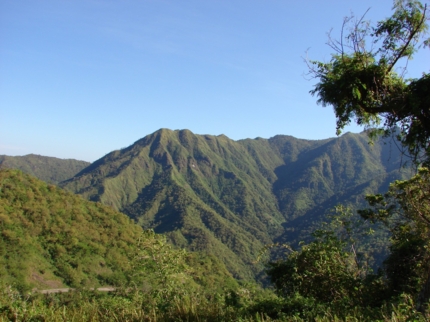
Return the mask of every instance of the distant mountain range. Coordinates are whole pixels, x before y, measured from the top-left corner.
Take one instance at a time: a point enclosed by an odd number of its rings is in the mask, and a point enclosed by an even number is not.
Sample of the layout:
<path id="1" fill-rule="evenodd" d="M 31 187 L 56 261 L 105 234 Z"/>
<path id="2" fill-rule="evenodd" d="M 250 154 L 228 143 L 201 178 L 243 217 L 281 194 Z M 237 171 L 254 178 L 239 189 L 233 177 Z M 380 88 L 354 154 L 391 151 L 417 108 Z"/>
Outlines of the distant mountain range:
<path id="1" fill-rule="evenodd" d="M 56 184 L 73 176 L 91 164 L 85 161 L 80 161 L 72 159 L 61 159 L 53 157 L 49 157 L 32 154 L 22 156 L 12 156 L 0 155 L 0 169 L 4 168 L 19 169 L 24 172 L 47 182 Z"/>
<path id="2" fill-rule="evenodd" d="M 209 252 L 222 260 L 234 277 L 245 279 L 255 278 L 262 270 L 262 264 L 253 264 L 264 246 L 276 241 L 293 242 L 304 238 L 314 223 L 323 219 L 328 210 L 340 203 L 355 207 L 364 205 L 364 194 L 386 190 L 392 180 L 407 177 L 411 173 L 400 167 L 401 154 L 390 141 L 379 141 L 371 146 L 365 133 L 357 134 L 348 133 L 340 137 L 323 140 L 304 140 L 282 135 L 267 139 L 258 138 L 234 141 L 225 136 L 196 135 L 189 131 L 162 129 L 143 138 L 126 148 L 112 152 L 93 163 L 68 180 L 61 182 L 60 186 L 93 201 L 98 201 L 128 215 L 144 228 L 154 228 L 156 232 L 163 233 L 176 245 L 192 250 Z"/>

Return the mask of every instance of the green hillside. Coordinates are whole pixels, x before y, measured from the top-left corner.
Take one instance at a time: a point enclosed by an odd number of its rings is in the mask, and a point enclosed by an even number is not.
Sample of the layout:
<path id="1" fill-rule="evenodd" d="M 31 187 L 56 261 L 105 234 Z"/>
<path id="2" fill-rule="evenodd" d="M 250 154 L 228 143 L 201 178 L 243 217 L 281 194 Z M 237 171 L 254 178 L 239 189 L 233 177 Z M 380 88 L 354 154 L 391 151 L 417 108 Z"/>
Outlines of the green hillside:
<path id="1" fill-rule="evenodd" d="M 93 201 L 98 201 L 123 212 L 132 218 L 144 228 L 154 228 L 156 232 L 165 233 L 173 243 L 191 250 L 202 250 L 222 260 L 236 278 L 253 279 L 263 268 L 254 263 L 263 246 L 277 240 L 292 242 L 301 237 L 299 229 L 305 231 L 315 222 L 321 219 L 326 211 L 338 203 L 357 205 L 364 201 L 363 194 L 384 189 L 393 178 L 403 176 L 399 171 L 399 152 L 381 141 L 371 147 L 365 134 L 347 134 L 339 138 L 316 141 L 296 139 L 290 136 L 277 136 L 268 140 L 260 138 L 234 141 L 224 136 L 196 135 L 187 130 L 173 131 L 163 128 L 124 149 L 112 152 L 92 164 L 75 177 L 62 183 L 63 187 Z"/>
<path id="2" fill-rule="evenodd" d="M 89 162 L 72 159 L 62 159 L 37 155 L 33 154 L 22 156 L 12 156 L 0 155 L 0 168 L 18 169 L 26 173 L 34 176 L 44 181 L 56 184 L 70 178 L 78 173 L 90 164 Z"/>
<path id="3" fill-rule="evenodd" d="M 278 179 L 273 186 L 273 191 L 276 196 L 280 209 L 286 220 L 284 224 L 285 232 L 277 241 L 286 242 L 299 241 L 309 236 L 309 227 L 323 219 L 332 208 L 340 204 L 356 209 L 367 205 L 364 198 L 366 194 L 385 191 L 391 182 L 397 179 L 410 177 L 412 173 L 410 169 L 401 167 L 401 154 L 392 140 L 380 141 L 372 146 L 368 144 L 368 138 L 365 133 L 357 134 L 348 133 L 338 138 L 321 141 L 319 145 L 300 154 L 298 158 L 291 161 L 287 148 L 284 154 L 285 164 L 275 169 Z"/>
<path id="4" fill-rule="evenodd" d="M 136 242 L 143 230 L 125 216 L 104 205 L 90 202 L 68 192 L 16 170 L 0 170 L 0 223 L 1 227 L 0 248 L 0 276 L 4 283 L 16 283 L 21 286 L 30 285 L 42 288 L 52 288 L 64 286 L 95 286 L 116 284 L 125 282 L 129 259 L 136 246 Z"/>
<path id="5" fill-rule="evenodd" d="M 0 279 L 3 285 L 12 285 L 21 289 L 36 287 L 40 289 L 58 288 L 67 286 L 76 287 L 93 287 L 110 285 L 123 287 L 127 285 L 140 286 L 152 282 L 158 269 L 142 253 L 155 249 L 164 256 L 163 261 L 172 257 L 177 251 L 163 245 L 163 236 L 157 236 L 150 232 L 145 232 L 128 217 L 100 203 L 91 202 L 64 190 L 16 170 L 0 170 Z M 188 271 L 193 280 L 202 286 L 215 281 L 217 287 L 234 283 L 229 274 L 218 259 L 197 253 L 183 253 L 184 261 L 196 268 Z M 173 268 L 180 270 L 174 263 Z"/>

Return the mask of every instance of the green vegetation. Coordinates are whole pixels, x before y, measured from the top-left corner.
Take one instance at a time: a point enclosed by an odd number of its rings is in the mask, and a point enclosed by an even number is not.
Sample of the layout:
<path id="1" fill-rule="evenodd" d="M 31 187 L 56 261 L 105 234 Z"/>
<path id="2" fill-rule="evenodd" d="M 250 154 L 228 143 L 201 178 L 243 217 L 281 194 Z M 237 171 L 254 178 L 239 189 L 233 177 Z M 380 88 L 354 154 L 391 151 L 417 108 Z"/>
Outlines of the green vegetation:
<path id="1" fill-rule="evenodd" d="M 412 300 L 407 297 L 401 298 L 397 303 L 377 309 L 367 309 L 357 308 L 347 311 L 340 312 L 329 307 L 321 305 L 309 299 L 296 295 L 288 299 L 283 299 L 268 292 L 262 292 L 255 289 L 242 288 L 235 292 L 228 292 L 210 297 L 206 297 L 199 294 L 178 296 L 166 307 L 155 307 L 143 292 L 117 293 L 104 294 L 100 292 L 83 291 L 60 294 L 43 295 L 37 294 L 23 295 L 9 288 L 2 288 L 0 295 L 0 318 L 4 321 L 129 321 L 246 321 L 254 322 L 287 321 L 324 321 L 328 322 L 337 321 L 426 321 L 430 317 L 421 314 L 414 309 Z"/>
<path id="2" fill-rule="evenodd" d="M 412 295 L 417 299 L 419 307 L 426 306 L 430 298 L 430 255 L 429 251 L 430 243 L 429 237 L 430 227 L 430 176 L 428 168 L 421 168 L 415 176 L 409 180 L 392 182 L 388 192 L 383 195 L 368 195 L 367 199 L 372 208 L 359 211 L 362 217 L 377 222 L 383 222 L 391 233 L 390 253 L 384 264 L 384 268 L 389 287 L 391 293 L 396 294 L 408 293 Z"/>
<path id="3" fill-rule="evenodd" d="M 337 213 L 328 222 L 322 224 L 312 235 L 314 239 L 310 242 L 301 244 L 299 248 L 295 250 L 286 245 L 282 245 L 287 249 L 285 258 L 269 263 L 268 273 L 275 287 L 276 293 L 288 303 L 295 299 L 295 306 L 290 308 L 301 316 L 315 318 L 316 311 L 320 316 L 327 310 L 342 320 L 352 318 L 372 321 L 387 320 L 423 321 L 428 319 L 429 300 L 417 297 L 417 288 L 413 292 L 410 287 L 418 282 L 411 269 L 422 270 L 423 258 L 417 255 L 416 242 L 410 241 L 412 246 L 405 252 L 397 252 L 396 242 L 392 244 L 390 256 L 384 261 L 384 265 L 376 272 L 372 270 L 369 264 L 369 254 L 365 239 L 374 231 L 368 221 L 354 219 L 348 209 L 339 206 Z M 399 288 L 400 283 L 410 288 Z M 421 279 L 421 287 L 426 283 Z M 386 314 L 391 309 L 391 314 Z M 407 263 L 408 259 L 413 261 Z"/>
<path id="4" fill-rule="evenodd" d="M 196 135 L 187 130 L 173 131 L 162 129 L 136 142 L 128 148 L 108 154 L 69 180 L 62 182 L 61 186 L 90 200 L 101 202 L 125 213 L 145 229 L 151 228 L 157 232 L 165 234 L 172 243 L 192 251 L 203 251 L 221 260 L 234 277 L 250 281 L 259 276 L 260 280 L 264 280 L 263 264 L 253 264 L 264 245 L 276 242 L 297 242 L 307 237 L 315 221 L 320 221 L 326 212 L 337 204 L 342 203 L 357 207 L 364 204 L 364 193 L 383 192 L 392 180 L 406 177 L 409 172 L 405 169 L 399 172 L 401 154 L 386 141 L 377 141 L 373 147 L 368 146 L 367 134 L 346 134 L 339 138 L 317 141 L 301 140 L 286 136 L 277 136 L 273 138 L 235 141 L 223 136 Z"/>
<path id="5" fill-rule="evenodd" d="M 137 244 L 137 250 L 132 257 L 129 283 L 111 293 L 105 293 L 83 289 L 61 294 L 43 294 L 18 291 L 2 282 L 0 296 L 0 319 L 8 321 L 62 321 L 66 320 L 81 321 L 265 321 L 343 321 L 347 320 L 376 321 L 426 321 L 430 316 L 420 313 L 415 307 L 414 297 L 406 294 L 392 296 L 386 291 L 381 275 L 372 275 L 361 258 L 357 261 L 360 248 L 353 236 L 354 230 L 346 217 L 338 216 L 333 218 L 332 225 L 323 227 L 314 234 L 316 240 L 308 245 L 304 245 L 300 251 L 294 251 L 287 261 L 270 264 L 269 274 L 273 280 L 277 294 L 246 283 L 213 284 L 213 280 L 203 286 L 197 283 L 196 272 L 203 263 L 210 263 L 196 257 L 189 262 L 186 251 L 172 248 L 164 237 L 147 230 L 142 234 Z M 351 242 L 357 246 L 357 251 L 351 251 Z M 204 267 L 200 277 L 209 272 Z M 210 267 L 216 270 L 219 266 Z"/>
<path id="6" fill-rule="evenodd" d="M 91 202 L 15 170 L 0 170 L 0 274 L 1 278 L 0 315 L 1 320 L 155 321 L 428 321 L 430 317 L 430 170 L 422 166 L 412 178 L 406 178 L 409 170 L 400 170 L 402 151 L 392 152 L 386 140 L 375 140 L 375 133 L 397 134 L 398 142 L 411 154 L 414 165 L 429 164 L 428 74 L 417 80 L 405 81 L 392 71 L 401 58 L 410 58 L 427 28 L 426 7 L 417 1 L 396 1 L 394 15 L 372 27 L 360 20 L 352 23 L 351 33 L 342 41 L 329 43 L 337 52 L 329 64 L 315 62 L 311 72 L 321 80 L 313 91 L 322 103 L 335 106 L 339 131 L 354 118 L 360 125 L 373 126 L 384 120 L 382 129 L 369 131 L 374 141 L 373 149 L 368 145 L 366 133 L 319 141 L 298 140 L 287 136 L 234 142 L 223 136 L 197 136 L 186 130 L 178 131 L 161 130 L 138 141 L 128 148 L 110 153 L 61 185 L 95 202 Z M 287 242 L 265 266 L 274 290 L 263 289 L 245 280 L 262 279 L 262 263 L 254 264 L 254 260 L 263 257 L 262 249 L 278 249 L 267 245 L 275 241 Z M 68 285 L 80 290 L 64 294 L 25 293 L 32 287 Z M 87 289 L 106 284 L 116 286 L 114 293 L 104 294 Z M 358 211 L 347 207 L 363 205 L 365 192 L 369 208 Z M 381 48 L 367 51 L 366 37 Z M 340 202 L 344 204 L 331 213 L 329 208 Z M 113 208 L 124 211 L 136 224 Z M 373 194 L 386 188 L 386 194 Z"/>
<path id="7" fill-rule="evenodd" d="M 21 289 L 31 286 L 42 288 L 60 287 L 64 285 L 76 287 L 93 287 L 101 285 L 120 285 L 126 281 L 126 273 L 130 268 L 128 262 L 128 254 L 132 252 L 142 231 L 139 227 L 135 226 L 129 218 L 104 205 L 89 202 L 77 196 L 16 170 L 0 170 L 0 219 L 1 231 L 0 242 L 1 256 L 0 275 L 3 282 L 12 283 Z"/>
<path id="8" fill-rule="evenodd" d="M 8 168 L 13 169 L 18 169 L 26 173 L 34 176 L 46 182 L 56 184 L 70 178 L 91 164 L 88 162 L 75 160 L 73 159 L 58 159 L 58 158 L 42 156 L 33 154 L 23 156 L 12 156 L 0 155 L 0 169 Z"/>
<path id="9" fill-rule="evenodd" d="M 173 247 L 164 236 L 156 234 L 151 230 L 144 231 L 127 217 L 98 202 L 91 202 L 16 170 L 0 170 L 1 265 L 2 292 L 0 298 L 0 317 L 7 320 L 63 320 L 72 317 L 76 320 L 160 320 L 269 321 L 278 321 L 318 319 L 322 321 L 358 317 L 363 320 L 411 317 L 422 318 L 413 305 L 413 297 L 400 297 L 392 302 L 380 300 L 380 305 L 369 308 L 357 305 L 353 307 L 345 299 L 336 305 L 311 294 L 295 292 L 291 293 L 281 292 L 277 294 L 248 283 L 237 283 L 223 265 L 224 257 L 194 252 L 190 253 Z M 347 284 L 353 282 L 362 290 L 360 279 L 355 276 L 355 272 L 342 268 L 342 263 L 350 265 L 350 255 L 345 253 L 344 242 L 337 242 L 334 235 L 318 235 L 320 248 L 309 247 L 309 254 L 328 251 L 327 258 L 333 263 L 328 272 L 340 269 L 342 273 L 333 281 L 327 273 L 328 282 L 322 279 L 321 286 L 330 285 L 339 286 L 343 278 L 352 278 L 339 291 L 346 299 L 350 291 Z M 185 207 L 189 212 L 195 201 L 180 194 L 180 189 L 167 200 L 160 199 L 159 203 L 168 203 L 172 209 Z M 28 292 L 31 288 L 56 288 L 62 286 L 72 286 L 80 290 L 71 293 L 42 295 Z M 108 294 L 86 290 L 90 287 L 107 286 L 117 286 L 116 292 Z M 169 239 L 183 242 L 181 232 L 170 231 Z M 235 176 L 218 170 L 224 176 L 219 180 L 234 180 Z M 169 188 L 161 185 L 153 187 L 156 194 Z M 204 214 L 206 207 L 194 204 L 197 210 Z M 196 242 L 196 249 L 205 249 Z M 211 224 L 210 217 L 200 216 L 208 219 L 207 225 Z M 353 293 L 354 301 L 360 297 Z M 317 267 L 327 267 L 323 262 Z M 273 279 L 277 288 L 279 283 Z M 325 247 L 326 242 L 332 243 Z"/>
<path id="10" fill-rule="evenodd" d="M 430 137 L 430 75 L 425 73 L 418 79 L 404 79 L 407 62 L 419 48 L 429 46 L 430 42 L 427 32 L 428 7 L 416 0 L 395 0 L 394 15 L 373 26 L 362 17 L 358 19 L 351 17 L 345 19 L 342 31 L 342 39 L 338 40 L 329 39 L 329 45 L 335 51 L 330 62 L 326 63 L 315 61 L 309 62 L 310 74 L 319 81 L 311 93 L 318 96 L 318 102 L 324 106 L 333 105 L 336 116 L 338 133 L 353 120 L 358 124 L 372 129 L 373 134 L 383 133 L 387 136 L 394 134 L 413 158 L 428 162 L 430 155 L 430 148 L 428 144 Z M 381 128 L 375 129 L 382 124 Z"/>
<path id="11" fill-rule="evenodd" d="M 358 231 L 344 215 L 332 219 L 333 228 L 316 230 L 311 241 L 302 243 L 298 250 L 291 249 L 286 257 L 270 264 L 268 273 L 274 283 L 277 293 L 285 298 L 298 297 L 305 303 L 311 302 L 314 307 L 329 308 L 344 320 L 353 311 L 356 318 L 365 312 L 366 320 L 379 320 L 381 308 L 402 303 L 409 308 L 402 315 L 402 320 L 428 320 L 430 300 L 430 260 L 429 252 L 430 204 L 430 181 L 428 168 L 419 168 L 417 174 L 408 180 L 397 180 L 392 183 L 387 193 L 366 196 L 371 208 L 358 211 L 362 218 L 383 226 L 390 234 L 389 252 L 376 274 L 369 268 L 366 247 L 357 245 L 367 239 L 363 237 L 358 240 L 351 236 Z M 383 128 L 370 130 L 371 138 L 378 132 L 386 135 L 395 134 L 403 147 L 411 154 L 413 164 L 429 164 L 429 104 L 428 74 L 417 80 L 405 81 L 392 71 L 400 58 L 410 58 L 427 31 L 427 7 L 416 1 L 396 1 L 394 15 L 371 28 L 362 18 L 348 26 L 352 20 L 346 18 L 344 28 L 352 31 L 339 41 L 330 41 L 330 46 L 337 51 L 330 63 L 312 62 L 311 73 L 320 80 L 311 93 L 319 95 L 319 103 L 333 105 L 336 113 L 338 132 L 354 118 L 358 124 L 368 126 L 380 125 L 381 119 L 385 121 Z M 365 43 L 369 36 L 371 45 L 369 50 Z M 302 304 L 302 311 L 307 314 L 306 304 Z M 375 49 L 375 43 L 381 46 Z M 423 43 L 428 46 L 428 39 Z"/>
<path id="12" fill-rule="evenodd" d="M 115 319 L 175 319 L 179 316 L 190 317 L 220 316 L 227 320 L 246 315 L 239 308 L 262 294 L 271 294 L 251 285 L 240 285 L 233 279 L 219 259 L 196 252 L 190 253 L 173 247 L 165 237 L 135 225 L 127 216 L 99 203 L 94 203 L 16 170 L 0 170 L 0 223 L 1 227 L 0 244 L 0 320 L 60 320 L 73 318 L 79 321 Z M 61 288 L 71 286 L 79 290 L 70 293 L 43 295 L 29 291 L 34 288 L 43 289 Z M 116 286 L 116 290 L 112 295 L 88 291 L 89 287 Z"/>
<path id="13" fill-rule="evenodd" d="M 159 270 L 167 264 L 154 260 L 156 251 L 170 262 L 180 252 L 167 245 L 164 236 L 157 235 L 150 231 L 144 231 L 125 215 L 99 203 L 90 202 L 57 187 L 15 170 L 0 170 L 0 273 L 1 281 L 22 291 L 34 288 L 44 289 L 65 287 L 86 288 L 103 286 L 132 287 L 141 288 L 144 280 L 148 287 L 157 288 L 160 271 L 155 272 L 155 265 Z M 189 272 L 190 283 L 205 285 L 212 280 L 216 280 L 219 287 L 236 286 L 235 282 L 220 262 L 202 254 L 181 253 L 184 263 L 201 263 L 198 268 Z M 164 274 L 164 279 L 173 274 L 167 270 Z"/>

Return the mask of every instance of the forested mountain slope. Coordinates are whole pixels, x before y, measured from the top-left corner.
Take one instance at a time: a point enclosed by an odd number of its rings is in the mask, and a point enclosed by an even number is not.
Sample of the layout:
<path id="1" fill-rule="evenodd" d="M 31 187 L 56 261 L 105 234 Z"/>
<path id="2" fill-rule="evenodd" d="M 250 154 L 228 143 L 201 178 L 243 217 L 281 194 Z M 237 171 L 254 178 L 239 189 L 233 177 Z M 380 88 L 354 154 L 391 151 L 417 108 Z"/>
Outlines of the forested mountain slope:
<path id="1" fill-rule="evenodd" d="M 0 170 L 0 224 L 1 228 L 0 243 L 0 275 L 3 283 L 22 287 L 30 285 L 42 288 L 54 288 L 64 286 L 88 286 L 110 285 L 126 281 L 126 273 L 130 270 L 129 260 L 135 249 L 137 241 L 143 231 L 126 216 L 105 205 L 91 202 L 55 186 L 13 169 Z"/>
<path id="2" fill-rule="evenodd" d="M 399 165 L 400 153 L 389 144 L 378 142 L 373 146 L 369 146 L 366 134 L 347 134 L 339 138 L 316 141 L 296 139 L 290 136 L 277 136 L 270 139 L 251 139 L 234 141 L 224 136 L 196 135 L 189 131 L 161 129 L 124 149 L 112 152 L 95 162 L 71 179 L 60 185 L 93 201 L 99 201 L 125 213 L 144 227 L 152 227 L 158 232 L 166 233 L 174 243 L 192 250 L 204 250 L 222 259 L 234 276 L 241 278 L 251 278 L 261 271 L 261 266 L 253 264 L 263 246 L 277 240 L 290 241 L 298 237 L 297 232 L 291 233 L 300 222 L 309 224 L 322 217 L 327 210 L 338 203 L 346 202 L 355 205 L 363 201 L 363 192 L 384 189 L 393 178 L 402 176 Z"/>
<path id="3" fill-rule="evenodd" d="M 214 257 L 198 253 L 186 253 L 164 245 L 163 236 L 155 235 L 150 231 L 144 231 L 125 215 L 105 205 L 88 200 L 14 169 L 2 169 L 0 173 L 0 279 L 3 286 L 11 286 L 23 290 L 30 288 L 46 289 L 70 286 L 75 287 L 90 287 L 107 286 L 147 288 L 155 287 L 160 277 L 161 265 L 167 266 L 171 272 L 181 272 L 188 282 L 186 286 L 199 285 L 213 290 L 234 285 L 236 283 L 221 262 Z M 185 270 L 182 265 L 188 265 L 192 267 Z M 147 256 L 154 251 L 154 256 Z"/>
<path id="4" fill-rule="evenodd" d="M 0 155 L 0 169 L 4 168 L 17 169 L 34 176 L 44 181 L 56 184 L 70 178 L 91 164 L 89 162 L 72 159 L 62 159 L 37 155 L 33 154 L 23 156 L 12 156 Z"/>

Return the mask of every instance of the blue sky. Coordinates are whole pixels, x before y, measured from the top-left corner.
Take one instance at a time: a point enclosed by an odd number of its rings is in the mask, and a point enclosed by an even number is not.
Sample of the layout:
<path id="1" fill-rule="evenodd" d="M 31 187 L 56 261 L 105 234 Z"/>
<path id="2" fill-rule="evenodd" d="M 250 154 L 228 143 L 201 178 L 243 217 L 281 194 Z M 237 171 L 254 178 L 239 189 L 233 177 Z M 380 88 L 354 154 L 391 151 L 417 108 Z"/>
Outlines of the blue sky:
<path id="1" fill-rule="evenodd" d="M 125 147 L 160 128 L 188 129 L 197 134 L 226 135 L 234 140 L 259 137 L 268 138 L 280 133 L 306 139 L 321 139 L 335 136 L 335 118 L 331 108 L 318 106 L 315 98 L 308 93 L 314 83 L 304 77 L 307 69 L 303 59 L 307 50 L 310 59 L 329 60 L 331 51 L 326 44 L 328 31 L 333 27 L 333 35 L 338 37 L 343 18 L 353 12 L 360 15 L 370 8 L 367 18 L 375 22 L 390 15 L 393 2 L 389 0 L 325 0 L 292 1 L 288 0 L 121 0 L 2 0 L 0 4 L 0 154 L 13 155 L 36 154 L 93 161 L 113 150 Z M 430 65 L 428 51 L 421 51 L 409 65 L 409 77 L 419 77 Z M 351 126 L 350 131 L 358 132 L 359 128 Z"/>

